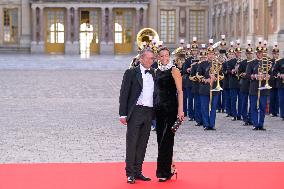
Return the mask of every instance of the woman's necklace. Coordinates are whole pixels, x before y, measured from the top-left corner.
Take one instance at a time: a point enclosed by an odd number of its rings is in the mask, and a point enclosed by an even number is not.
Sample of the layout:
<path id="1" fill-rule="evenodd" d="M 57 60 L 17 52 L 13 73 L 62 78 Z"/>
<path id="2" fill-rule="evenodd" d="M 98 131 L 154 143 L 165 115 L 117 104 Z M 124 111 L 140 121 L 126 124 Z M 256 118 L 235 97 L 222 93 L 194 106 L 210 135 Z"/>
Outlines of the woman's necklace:
<path id="1" fill-rule="evenodd" d="M 161 64 L 159 64 L 158 67 L 161 71 L 165 71 L 170 69 L 171 67 L 172 69 L 173 64 L 171 63 L 169 63 L 165 65 Z"/>

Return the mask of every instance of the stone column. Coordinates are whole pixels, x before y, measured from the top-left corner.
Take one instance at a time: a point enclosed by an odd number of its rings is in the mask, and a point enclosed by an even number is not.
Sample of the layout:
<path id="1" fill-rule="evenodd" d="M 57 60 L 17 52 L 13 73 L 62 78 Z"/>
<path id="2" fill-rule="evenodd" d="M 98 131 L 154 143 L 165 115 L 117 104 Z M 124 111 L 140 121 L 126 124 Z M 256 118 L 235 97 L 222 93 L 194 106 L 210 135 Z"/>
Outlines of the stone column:
<path id="1" fill-rule="evenodd" d="M 114 42 L 114 17 L 113 8 L 111 7 L 109 7 L 109 25 L 108 29 L 109 33 L 108 40 L 108 44 L 113 44 Z"/>
<path id="2" fill-rule="evenodd" d="M 209 4 L 208 17 L 208 35 L 207 37 L 209 38 L 213 36 L 213 25 L 212 27 L 213 19 L 214 19 L 212 13 L 213 15 L 212 9 L 214 12 L 213 7 L 214 9 L 213 4 L 213 0 L 209 0 Z"/>
<path id="3" fill-rule="evenodd" d="M 284 11 L 281 10 L 284 10 L 284 1 L 282 0 L 278 0 L 274 3 L 277 3 L 277 29 L 275 33 L 274 41 L 277 41 L 278 43 L 278 45 L 281 51 L 280 54 L 280 56 L 283 56 L 284 42 L 284 18 L 283 20 L 284 15 Z"/>
<path id="4" fill-rule="evenodd" d="M 44 35 L 45 30 L 45 26 L 44 22 L 45 24 L 44 19 L 44 7 L 40 7 L 40 19 L 39 17 L 40 21 L 40 43 L 44 43 L 45 39 L 44 41 L 45 33 Z"/>
<path id="5" fill-rule="evenodd" d="M 241 44 L 246 44 L 245 38 L 244 35 L 245 31 L 244 33 L 245 28 L 244 15 L 245 15 L 244 12 L 244 5 L 242 5 L 244 4 L 240 5 L 240 9 L 241 13 L 240 11 L 241 19 L 241 35 L 240 40 L 241 38 Z"/>
<path id="6" fill-rule="evenodd" d="M 68 7 L 67 10 L 67 30 L 66 40 L 65 49 L 65 53 L 71 55 L 75 55 L 79 54 L 79 48 L 80 50 L 79 41 L 79 14 L 78 7 L 74 7 L 74 39 L 72 44 L 71 39 L 71 7 Z"/>
<path id="7" fill-rule="evenodd" d="M 23 47 L 27 48 L 30 46 L 31 38 L 31 24 L 30 7 L 29 0 L 22 0 L 21 7 L 21 14 L 19 14 L 20 17 L 19 22 L 20 20 L 22 21 L 18 23 L 21 25 L 21 33 L 19 30 L 20 39 L 20 43 L 21 47 Z M 0 17 L 2 18 L 1 15 Z"/>
<path id="8" fill-rule="evenodd" d="M 66 43 L 71 43 L 71 22 L 70 9 L 68 6 L 66 9 L 66 25 L 67 25 L 66 29 L 67 27 L 66 32 Z"/>
<path id="9" fill-rule="evenodd" d="M 148 25 L 147 26 L 147 21 L 148 15 L 147 17 L 148 13 L 148 10 L 146 6 L 143 10 L 143 27 L 147 27 Z"/>
<path id="10" fill-rule="evenodd" d="M 255 31 L 254 26 L 254 0 L 249 0 L 248 5 L 248 26 L 249 30 L 247 36 L 247 40 L 251 40 L 252 44 L 255 44 L 255 39 L 254 35 L 255 33 L 254 29 Z"/>
<path id="11" fill-rule="evenodd" d="M 100 53 L 103 54 L 114 54 L 114 48 L 113 31 L 113 18 L 112 7 L 104 7 L 102 9 L 102 28 L 100 48 Z M 107 25 L 106 18 L 106 8 L 109 10 L 108 13 L 108 23 Z M 108 33 L 108 37 L 106 39 L 106 33 Z"/>
<path id="12" fill-rule="evenodd" d="M 0 44 L 4 43 L 3 42 L 3 31 L 2 33 L 3 29 L 3 20 L 4 14 L 3 9 L 0 5 L 0 19 L 1 17 L 0 22 L 0 32 L 1 30 L 0 35 Z"/>
<path id="13" fill-rule="evenodd" d="M 135 30 L 135 34 L 137 34 L 139 32 L 140 28 L 140 21 L 139 23 L 140 19 L 140 7 L 136 7 L 136 12 L 135 23 L 136 21 Z"/>
<path id="14" fill-rule="evenodd" d="M 32 19 L 31 17 L 32 21 L 32 43 L 36 44 L 37 43 L 36 36 L 37 23 L 36 22 L 37 18 L 36 20 L 36 8 L 34 7 L 32 7 Z"/>
<path id="15" fill-rule="evenodd" d="M 149 0 L 149 4 L 152 6 L 149 6 L 149 18 L 152 18 L 148 20 L 150 21 L 149 22 L 148 26 L 156 30 L 157 32 L 158 30 L 157 31 L 158 28 L 158 21 L 159 23 L 158 19 L 155 18 L 159 18 L 158 14 L 160 11 L 160 7 L 158 5 L 159 2 L 156 0 Z M 154 18 L 156 19 L 153 19 Z"/>
<path id="16" fill-rule="evenodd" d="M 105 43 L 105 39 L 106 25 L 106 20 L 105 16 L 106 17 L 105 13 L 105 9 L 104 6 L 101 10 L 101 22 L 102 20 L 101 25 L 100 39 L 100 43 Z"/>
<path id="17" fill-rule="evenodd" d="M 39 29 L 40 27 L 39 36 L 39 41 L 36 40 L 36 33 L 37 29 L 36 18 L 37 15 L 36 14 L 37 7 L 33 7 L 34 12 L 32 12 L 33 20 L 32 25 L 33 29 L 33 34 L 32 34 L 34 38 L 32 41 L 34 41 L 31 44 L 31 53 L 40 53 L 40 54 L 45 52 L 45 41 L 44 36 L 45 38 L 44 31 L 45 33 L 44 11 L 44 7 L 39 7 Z"/>
<path id="18" fill-rule="evenodd" d="M 78 43 L 79 41 L 79 27 L 80 29 L 79 22 L 79 14 L 78 7 L 75 7 L 74 10 L 74 43 Z"/>

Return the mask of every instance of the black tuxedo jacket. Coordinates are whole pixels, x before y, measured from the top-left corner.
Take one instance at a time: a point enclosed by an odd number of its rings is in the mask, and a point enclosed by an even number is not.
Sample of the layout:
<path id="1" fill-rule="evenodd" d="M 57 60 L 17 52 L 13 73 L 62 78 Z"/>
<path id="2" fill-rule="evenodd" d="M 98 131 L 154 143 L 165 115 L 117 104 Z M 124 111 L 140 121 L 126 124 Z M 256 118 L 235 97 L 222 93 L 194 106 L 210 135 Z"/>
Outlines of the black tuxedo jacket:
<path id="1" fill-rule="evenodd" d="M 140 95 L 142 91 L 143 87 L 143 81 L 140 66 L 130 69 L 126 70 L 124 74 L 122 82 L 120 91 L 119 104 L 119 115 L 122 116 L 127 116 L 127 121 L 130 119 L 131 115 Z M 154 71 L 153 69 L 149 70 L 151 71 L 152 76 L 154 76 Z"/>

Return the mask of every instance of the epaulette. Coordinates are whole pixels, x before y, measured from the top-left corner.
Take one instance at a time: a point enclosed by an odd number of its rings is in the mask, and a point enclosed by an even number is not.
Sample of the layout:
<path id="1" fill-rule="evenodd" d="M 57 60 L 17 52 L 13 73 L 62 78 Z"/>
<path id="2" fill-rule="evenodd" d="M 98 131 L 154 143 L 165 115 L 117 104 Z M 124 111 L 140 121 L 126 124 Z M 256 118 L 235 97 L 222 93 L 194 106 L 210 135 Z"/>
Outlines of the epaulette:
<path id="1" fill-rule="evenodd" d="M 275 62 L 279 61 L 284 58 L 279 58 L 275 60 Z"/>
<path id="2" fill-rule="evenodd" d="M 254 59 L 256 58 L 253 59 L 246 62 L 249 63 L 257 59 Z"/>

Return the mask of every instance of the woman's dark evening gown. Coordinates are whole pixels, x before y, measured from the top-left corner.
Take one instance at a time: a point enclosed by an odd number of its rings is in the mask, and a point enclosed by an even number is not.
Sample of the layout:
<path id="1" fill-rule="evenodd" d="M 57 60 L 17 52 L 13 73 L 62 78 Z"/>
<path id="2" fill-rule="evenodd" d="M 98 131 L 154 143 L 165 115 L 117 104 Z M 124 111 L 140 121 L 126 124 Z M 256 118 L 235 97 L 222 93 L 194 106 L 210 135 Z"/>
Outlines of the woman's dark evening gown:
<path id="1" fill-rule="evenodd" d="M 169 69 L 164 71 L 157 69 L 156 73 L 155 82 L 155 92 L 154 99 L 156 115 L 156 128 L 158 147 L 158 152 L 157 165 L 156 176 L 159 178 L 169 178 L 172 176 L 171 171 L 172 160 L 173 154 L 174 138 L 174 134 L 171 130 L 171 128 L 174 124 L 177 119 L 178 109 L 177 91 L 174 79 L 172 76 L 172 71 L 173 67 Z"/>

